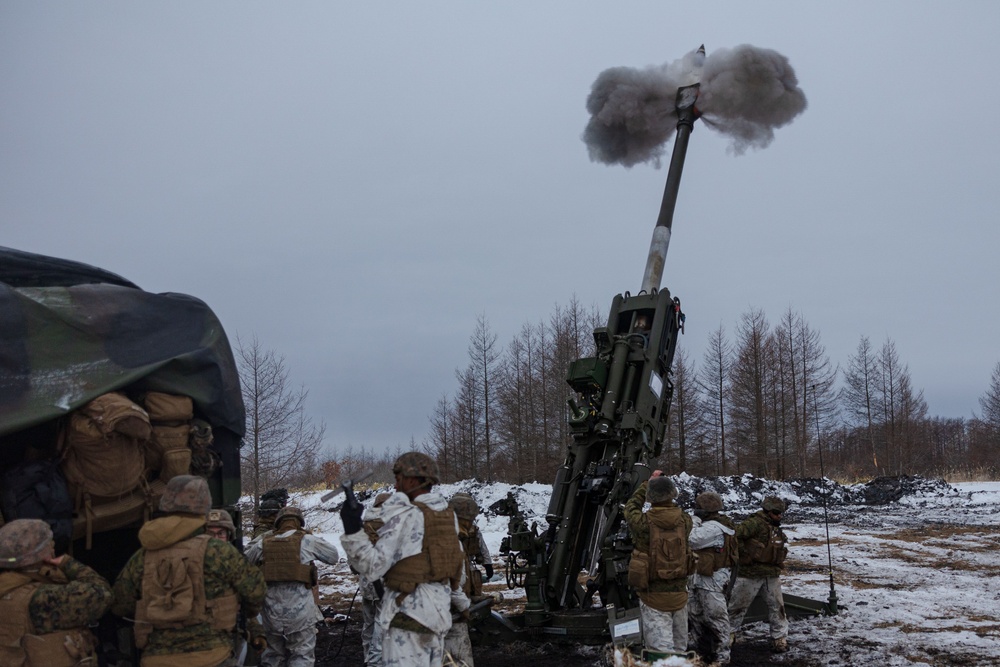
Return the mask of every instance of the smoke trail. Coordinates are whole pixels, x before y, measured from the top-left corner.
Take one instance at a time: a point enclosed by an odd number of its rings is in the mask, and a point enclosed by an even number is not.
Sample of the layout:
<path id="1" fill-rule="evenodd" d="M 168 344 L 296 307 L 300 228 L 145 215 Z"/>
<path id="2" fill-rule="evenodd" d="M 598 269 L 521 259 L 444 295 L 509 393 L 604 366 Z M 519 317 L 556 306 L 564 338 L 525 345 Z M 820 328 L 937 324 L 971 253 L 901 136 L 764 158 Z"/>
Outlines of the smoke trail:
<path id="1" fill-rule="evenodd" d="M 587 108 L 591 116 L 583 135 L 591 160 L 630 167 L 643 162 L 651 162 L 659 168 L 666 144 L 676 127 L 675 101 L 678 88 L 701 81 L 696 107 L 707 126 L 732 138 L 729 149 L 738 156 L 750 148 L 766 148 L 774 138 L 774 130 L 792 121 L 806 106 L 805 96 L 786 57 L 772 50 L 742 45 L 732 49 L 721 49 L 706 57 L 695 50 L 674 63 L 642 69 L 619 67 L 606 70 L 597 77 L 587 100 Z"/>

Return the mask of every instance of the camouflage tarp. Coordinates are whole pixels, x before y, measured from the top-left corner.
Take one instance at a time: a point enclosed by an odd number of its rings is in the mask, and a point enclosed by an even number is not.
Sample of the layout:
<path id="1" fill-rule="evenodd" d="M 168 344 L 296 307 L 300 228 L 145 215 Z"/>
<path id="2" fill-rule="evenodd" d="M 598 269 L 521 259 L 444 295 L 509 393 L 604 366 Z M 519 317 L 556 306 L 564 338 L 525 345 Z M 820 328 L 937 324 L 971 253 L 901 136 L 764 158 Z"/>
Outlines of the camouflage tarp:
<path id="1" fill-rule="evenodd" d="M 0 247 L 0 437 L 60 417 L 106 392 L 125 387 L 188 395 L 194 400 L 198 414 L 214 426 L 227 428 L 239 437 L 244 433 L 245 417 L 236 365 L 223 327 L 205 303 L 193 297 L 174 293 L 154 294 L 143 291 L 119 276 L 84 264 L 40 256 Z"/>

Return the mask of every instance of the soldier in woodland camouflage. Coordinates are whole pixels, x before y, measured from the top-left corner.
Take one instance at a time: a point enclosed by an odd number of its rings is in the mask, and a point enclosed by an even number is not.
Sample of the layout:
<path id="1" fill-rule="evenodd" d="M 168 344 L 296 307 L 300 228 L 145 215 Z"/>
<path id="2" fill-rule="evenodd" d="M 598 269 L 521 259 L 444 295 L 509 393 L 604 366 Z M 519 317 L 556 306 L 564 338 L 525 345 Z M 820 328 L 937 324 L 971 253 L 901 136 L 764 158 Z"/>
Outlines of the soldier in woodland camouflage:
<path id="1" fill-rule="evenodd" d="M 26 667 L 66 667 L 97 664 L 94 652 L 95 641 L 88 628 L 101 618 L 111 604 L 111 589 L 107 581 L 90 568 L 67 555 L 55 557 L 52 531 L 47 523 L 38 519 L 20 519 L 0 526 L 0 625 L 0 665 Z"/>
<path id="2" fill-rule="evenodd" d="M 739 541 L 739 572 L 729 600 L 728 609 L 732 627 L 739 628 L 747 609 L 762 588 L 767 606 L 773 652 L 787 652 L 788 622 L 783 602 L 780 577 L 787 554 L 787 538 L 779 525 L 787 505 L 780 498 L 769 496 L 764 498 L 761 505 L 762 509 L 739 524 L 736 529 L 736 536 Z"/>
<path id="3" fill-rule="evenodd" d="M 385 523 L 378 532 L 378 541 L 373 545 L 362 529 L 363 506 L 349 489 L 341 513 L 345 531 L 341 540 L 352 568 L 371 580 L 384 578 L 385 594 L 378 622 L 385 630 L 382 643 L 382 666 L 387 667 L 440 667 L 444 659 L 444 637 L 452 623 L 452 607 L 464 613 L 471 604 L 461 589 L 464 557 L 458 538 L 458 521 L 442 496 L 432 489 L 439 481 L 437 465 L 427 454 L 409 452 L 399 457 L 393 467 L 396 491 L 382 506 L 381 518 Z"/>
<path id="4" fill-rule="evenodd" d="M 230 514 L 226 511 L 221 509 L 212 509 L 209 512 L 206 524 L 206 532 L 211 536 L 226 542 L 231 542 L 236 532 L 235 525 Z"/>
<path id="5" fill-rule="evenodd" d="M 624 513 L 634 544 L 628 575 L 629 583 L 639 595 L 644 644 L 647 650 L 664 653 L 686 651 L 688 637 L 687 606 L 688 597 L 687 584 L 688 575 L 693 572 L 694 557 L 689 548 L 687 539 L 692 527 L 692 518 L 675 504 L 676 488 L 670 479 L 655 470 L 653 478 L 641 485 L 626 503 Z"/>
<path id="6" fill-rule="evenodd" d="M 696 571 L 691 578 L 691 592 L 688 603 L 688 614 L 690 635 L 689 647 L 697 651 L 711 667 L 721 667 L 730 663 L 730 636 L 731 632 L 725 592 L 738 556 L 738 543 L 735 537 L 735 525 L 730 518 L 721 513 L 723 506 L 722 498 L 715 492 L 705 492 L 696 496 L 692 530 L 689 536 L 690 547 L 698 557 Z"/>
<path id="7" fill-rule="evenodd" d="M 141 667 L 215 667 L 224 665 L 232 659 L 237 613 L 242 608 L 251 642 L 260 651 L 265 645 L 262 629 L 255 620 L 266 591 L 263 575 L 231 544 L 210 537 L 204 532 L 211 501 L 207 483 L 202 477 L 181 475 L 171 479 L 158 507 L 166 515 L 148 522 L 139 531 L 140 548 L 127 563 L 114 584 L 112 612 L 121 617 L 135 620 L 136 646 L 143 650 Z"/>
<path id="8" fill-rule="evenodd" d="M 303 514 L 298 507 L 287 506 L 280 511 L 275 522 L 275 529 L 256 538 L 247 546 L 246 555 L 251 562 L 261 566 L 268 588 L 262 611 L 262 617 L 268 645 L 261 658 L 263 667 L 310 667 L 314 664 L 317 630 L 316 625 L 323 617 L 314 599 L 313 591 L 316 575 L 314 559 L 335 566 L 339 561 L 339 553 L 334 545 L 323 539 L 306 532 Z"/>

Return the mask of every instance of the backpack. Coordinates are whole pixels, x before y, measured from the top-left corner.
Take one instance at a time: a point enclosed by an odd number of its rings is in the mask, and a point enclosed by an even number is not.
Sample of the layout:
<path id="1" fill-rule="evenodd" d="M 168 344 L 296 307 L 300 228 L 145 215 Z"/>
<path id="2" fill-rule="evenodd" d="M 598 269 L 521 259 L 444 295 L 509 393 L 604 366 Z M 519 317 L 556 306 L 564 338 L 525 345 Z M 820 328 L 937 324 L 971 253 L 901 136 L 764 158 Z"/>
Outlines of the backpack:
<path id="1" fill-rule="evenodd" d="M 155 500 L 145 480 L 145 450 L 152 431 L 147 413 L 123 394 L 113 391 L 98 397 L 72 414 L 60 435 L 60 446 L 62 453 L 61 469 L 67 480 L 75 512 L 73 538 L 86 537 L 86 548 L 91 549 L 93 533 L 127 526 L 148 516 Z"/>
<path id="2" fill-rule="evenodd" d="M 177 475 L 189 474 L 192 460 L 192 453 L 189 443 L 192 431 L 191 423 L 193 418 L 193 400 L 187 396 L 167 394 L 160 392 L 148 392 L 142 399 L 151 423 L 151 435 L 146 452 L 146 466 L 148 470 L 159 471 L 159 478 L 165 482 Z"/>
<path id="3" fill-rule="evenodd" d="M 649 561 L 649 582 L 674 580 L 685 578 L 695 571 L 696 559 L 688 544 L 686 524 L 683 520 L 683 511 L 676 507 L 662 508 L 653 507 L 648 513 L 650 534 Z"/>

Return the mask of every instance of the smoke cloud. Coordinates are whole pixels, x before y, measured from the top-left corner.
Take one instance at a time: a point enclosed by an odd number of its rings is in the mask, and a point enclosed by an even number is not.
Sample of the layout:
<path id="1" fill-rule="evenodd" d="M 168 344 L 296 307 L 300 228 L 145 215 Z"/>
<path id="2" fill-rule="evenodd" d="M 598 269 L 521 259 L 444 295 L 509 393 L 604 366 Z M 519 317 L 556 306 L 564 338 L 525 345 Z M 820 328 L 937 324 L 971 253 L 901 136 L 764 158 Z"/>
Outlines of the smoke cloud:
<path id="1" fill-rule="evenodd" d="M 789 123 L 806 108 L 806 98 L 786 57 L 770 49 L 742 45 L 731 49 L 720 49 L 707 56 L 695 50 L 673 63 L 641 69 L 618 67 L 606 70 L 597 77 L 587 100 L 587 110 L 592 115 L 582 135 L 592 161 L 629 167 L 645 162 L 660 166 L 666 143 L 677 129 L 676 96 L 678 88 L 700 82 L 696 108 L 707 126 L 731 138 L 730 151 L 740 156 L 749 148 L 766 148 L 774 138 L 774 130 Z"/>

